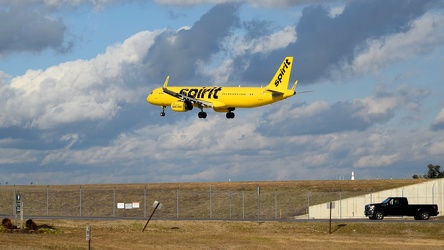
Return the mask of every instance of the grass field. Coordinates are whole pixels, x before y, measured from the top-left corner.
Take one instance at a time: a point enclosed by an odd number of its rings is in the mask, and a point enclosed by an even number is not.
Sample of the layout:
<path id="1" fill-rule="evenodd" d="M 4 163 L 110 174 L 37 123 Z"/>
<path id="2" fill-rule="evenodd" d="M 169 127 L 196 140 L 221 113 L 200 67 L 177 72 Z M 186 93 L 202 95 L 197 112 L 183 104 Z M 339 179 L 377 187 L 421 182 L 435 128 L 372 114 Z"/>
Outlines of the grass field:
<path id="1" fill-rule="evenodd" d="M 444 249 L 444 228 L 442 223 L 429 222 L 425 223 L 409 222 L 389 223 L 385 222 L 351 223 L 333 222 L 332 227 L 333 234 L 329 234 L 329 222 L 266 222 L 260 223 L 252 222 L 214 221 L 187 221 L 161 220 L 151 221 L 145 231 L 141 232 L 146 222 L 142 221 L 121 220 L 113 221 L 76 221 L 55 220 L 51 221 L 35 221 L 39 225 L 45 223 L 57 228 L 57 234 L 44 234 L 0 233 L 1 249 L 88 249 L 88 243 L 86 239 L 86 225 L 89 224 L 91 228 L 91 249 L 256 249 L 400 249 Z"/>
<path id="2" fill-rule="evenodd" d="M 142 232 L 145 220 L 110 220 L 106 221 L 68 220 L 36 220 L 37 225 L 47 224 L 54 227 L 56 231 L 18 233 L 7 230 L 0 231 L 0 249 L 88 249 L 88 243 L 85 239 L 86 224 L 91 225 L 91 249 L 271 249 L 422 249 L 444 249 L 444 227 L 442 223 L 428 222 L 424 223 L 410 222 L 389 223 L 385 222 L 333 222 L 332 227 L 333 234 L 329 234 L 329 224 L 325 222 L 284 222 L 218 221 L 207 221 L 157 220 L 151 221 L 146 230 Z M 207 193 L 210 186 L 215 193 L 237 192 L 242 191 L 255 193 L 257 186 L 261 186 L 263 194 L 280 192 L 279 205 L 289 210 L 293 209 L 289 216 L 297 210 L 300 202 L 304 208 L 307 191 L 313 194 L 312 201 L 323 202 L 332 199 L 331 194 L 340 191 L 343 198 L 419 183 L 425 180 L 403 180 L 323 181 L 238 182 L 216 183 L 181 183 L 102 185 L 82 185 L 84 204 L 105 202 L 111 190 L 117 190 L 119 194 L 132 195 L 134 191 L 140 194 L 144 190 L 164 197 L 172 193 L 176 200 L 178 193 L 189 195 L 181 198 L 181 206 L 185 207 L 187 202 L 198 204 L 195 213 L 197 217 L 205 218 L 208 214 L 207 195 L 198 195 L 202 193 Z M 71 209 L 78 210 L 77 204 L 69 203 L 79 198 L 72 193 L 78 193 L 79 186 L 74 185 L 60 186 L 0 186 L 1 206 L 11 201 L 13 190 L 24 190 L 20 193 L 26 194 L 29 210 L 29 200 L 41 201 L 50 198 L 50 206 L 61 207 L 69 212 Z M 214 211 L 222 210 L 226 203 L 213 201 Z M 45 197 L 41 199 L 41 190 L 52 190 L 44 193 Z M 88 213 L 89 206 L 83 205 L 84 212 Z M 11 204 L 5 205 L 10 212 Z M 163 212 L 163 217 L 169 213 Z"/>
<path id="3" fill-rule="evenodd" d="M 187 221 L 170 219 L 151 221 L 146 230 L 141 232 L 146 221 L 140 220 L 114 220 L 100 221 L 72 220 L 35 220 L 38 225 L 47 224 L 55 228 L 55 231 L 47 230 L 42 233 L 25 231 L 25 233 L 0 229 L 0 249 L 88 249 L 88 243 L 85 239 L 86 224 L 91 225 L 91 249 L 382 249 L 444 249 L 444 227 L 442 223 L 418 223 L 414 221 L 394 223 L 380 222 L 333 222 L 332 227 L 333 233 L 329 235 L 329 224 L 325 222 L 275 222 L 227 221 Z M 106 200 L 103 196 L 109 195 L 109 190 L 117 190 L 123 193 L 128 190 L 147 190 L 151 193 L 156 192 L 160 197 L 170 193 L 176 194 L 178 189 L 182 193 L 193 194 L 183 200 L 196 204 L 203 203 L 201 210 L 208 209 L 207 197 L 198 194 L 207 193 L 210 186 L 214 192 L 238 191 L 255 192 L 258 185 L 264 193 L 291 193 L 290 199 L 282 198 L 279 205 L 297 210 L 295 204 L 304 203 L 307 192 L 314 193 L 313 202 L 324 202 L 332 199 L 331 194 L 340 191 L 343 198 L 408 185 L 417 184 L 425 180 L 371 180 L 349 181 L 299 181 L 253 182 L 199 183 L 133 184 L 111 185 L 81 185 L 85 204 Z M 79 187 L 74 185 L 59 186 L 0 186 L 0 197 L 4 193 L 2 202 L 10 202 L 12 190 L 21 190 L 28 198 L 34 194 L 37 201 L 45 200 L 39 197 L 42 189 L 52 190 L 57 196 L 57 205 L 69 209 L 71 198 L 68 194 Z M 221 210 L 225 202 L 214 202 L 214 211 Z M 207 211 L 197 211 L 197 213 L 207 214 Z M 89 207 L 85 206 L 85 214 Z M 10 211 L 11 204 L 7 205 Z M 42 206 L 36 201 L 36 205 Z"/>

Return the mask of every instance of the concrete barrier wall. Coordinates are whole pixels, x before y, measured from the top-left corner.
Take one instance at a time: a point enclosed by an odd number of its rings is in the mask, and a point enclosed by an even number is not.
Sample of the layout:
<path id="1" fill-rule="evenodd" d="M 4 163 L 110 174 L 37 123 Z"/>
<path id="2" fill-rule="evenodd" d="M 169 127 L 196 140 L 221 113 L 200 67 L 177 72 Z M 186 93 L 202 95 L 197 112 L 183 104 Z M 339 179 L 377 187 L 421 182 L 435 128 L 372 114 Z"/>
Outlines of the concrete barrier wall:
<path id="1" fill-rule="evenodd" d="M 440 215 L 443 215 L 444 201 L 443 197 L 444 189 L 444 179 L 435 179 L 430 181 L 418 184 L 392 189 L 368 194 L 356 197 L 331 201 L 332 205 L 331 214 L 333 219 L 350 218 L 365 218 L 364 211 L 365 205 L 371 203 L 379 203 L 388 197 L 392 197 L 396 196 L 401 197 L 407 197 L 410 204 L 437 204 Z M 330 215 L 329 202 L 308 207 L 308 215 L 303 216 L 299 216 L 299 218 L 321 219 L 329 219 Z"/>

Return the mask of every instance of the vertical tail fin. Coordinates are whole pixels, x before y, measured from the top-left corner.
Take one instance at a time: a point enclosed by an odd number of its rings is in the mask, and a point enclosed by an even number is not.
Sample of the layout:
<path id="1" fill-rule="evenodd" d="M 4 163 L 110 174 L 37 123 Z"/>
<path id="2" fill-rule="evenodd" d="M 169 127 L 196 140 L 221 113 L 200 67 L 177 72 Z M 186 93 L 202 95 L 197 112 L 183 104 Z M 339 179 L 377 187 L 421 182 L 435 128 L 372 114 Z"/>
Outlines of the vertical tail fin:
<path id="1" fill-rule="evenodd" d="M 287 91 L 293 62 L 293 57 L 286 57 L 277 71 L 271 81 L 266 87 L 266 89 L 275 92 L 284 93 Z"/>

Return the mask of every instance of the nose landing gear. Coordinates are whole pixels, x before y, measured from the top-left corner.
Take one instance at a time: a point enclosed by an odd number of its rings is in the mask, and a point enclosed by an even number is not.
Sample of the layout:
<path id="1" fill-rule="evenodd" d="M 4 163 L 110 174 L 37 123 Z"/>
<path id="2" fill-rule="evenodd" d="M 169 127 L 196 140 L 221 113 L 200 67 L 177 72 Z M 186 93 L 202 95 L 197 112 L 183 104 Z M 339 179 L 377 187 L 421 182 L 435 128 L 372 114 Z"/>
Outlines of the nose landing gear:
<path id="1" fill-rule="evenodd" d="M 162 106 L 162 110 L 160 114 L 161 117 L 164 117 L 165 115 L 165 110 L 166 106 Z"/>

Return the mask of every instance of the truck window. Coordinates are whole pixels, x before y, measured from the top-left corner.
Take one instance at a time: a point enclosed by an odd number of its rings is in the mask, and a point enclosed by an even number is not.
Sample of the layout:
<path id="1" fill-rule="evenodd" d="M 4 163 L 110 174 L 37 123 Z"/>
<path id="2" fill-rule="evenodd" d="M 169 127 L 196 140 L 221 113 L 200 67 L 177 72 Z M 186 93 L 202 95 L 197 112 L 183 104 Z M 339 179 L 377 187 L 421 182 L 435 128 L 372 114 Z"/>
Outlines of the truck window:
<path id="1" fill-rule="evenodd" d="M 386 199 L 381 203 L 385 203 L 388 204 L 391 199 L 392 198 L 388 198 Z"/>

